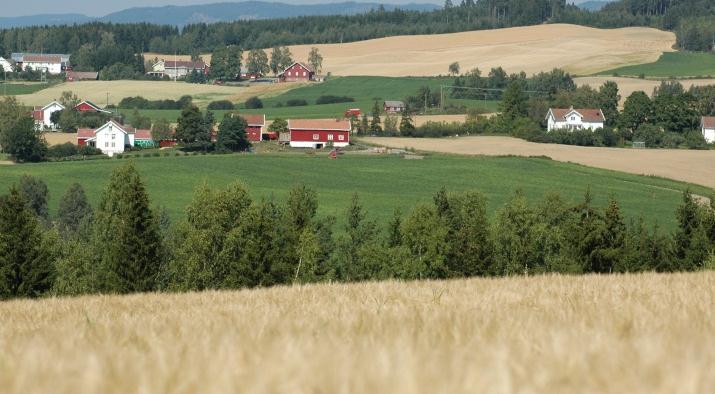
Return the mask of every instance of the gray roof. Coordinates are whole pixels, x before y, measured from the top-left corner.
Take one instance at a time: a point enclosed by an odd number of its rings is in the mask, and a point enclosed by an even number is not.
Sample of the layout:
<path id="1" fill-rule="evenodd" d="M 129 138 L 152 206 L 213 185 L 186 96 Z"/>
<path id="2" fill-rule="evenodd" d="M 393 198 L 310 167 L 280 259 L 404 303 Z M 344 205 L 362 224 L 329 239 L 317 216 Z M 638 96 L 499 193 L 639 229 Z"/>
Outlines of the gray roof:
<path id="1" fill-rule="evenodd" d="M 39 56 L 58 57 L 62 60 L 60 61 L 64 63 L 70 62 L 69 61 L 71 54 L 49 54 L 29 53 L 12 53 L 11 56 L 12 60 L 16 62 L 23 62 L 24 56 Z"/>
<path id="2" fill-rule="evenodd" d="M 403 101 L 392 101 L 388 100 L 384 102 L 385 106 L 392 107 L 405 107 L 405 105 Z"/>

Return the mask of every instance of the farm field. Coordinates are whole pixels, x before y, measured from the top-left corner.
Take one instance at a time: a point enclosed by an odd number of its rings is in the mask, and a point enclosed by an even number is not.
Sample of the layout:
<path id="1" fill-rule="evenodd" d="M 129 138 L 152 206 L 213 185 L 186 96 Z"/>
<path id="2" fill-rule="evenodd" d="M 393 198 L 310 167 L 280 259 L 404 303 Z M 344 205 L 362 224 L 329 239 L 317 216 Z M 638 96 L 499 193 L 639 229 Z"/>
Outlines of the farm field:
<path id="1" fill-rule="evenodd" d="M 51 84 L 45 83 L 35 83 L 31 82 L 21 83 L 9 82 L 11 83 L 0 83 L 0 96 L 9 95 L 7 96 L 16 95 L 20 95 L 31 94 L 42 90 L 52 86 Z"/>
<path id="2" fill-rule="evenodd" d="M 5 393 L 152 392 L 236 392 L 240 391 L 310 393 L 372 392 L 427 393 L 519 392 L 542 393 L 702 393 L 715 391 L 715 342 L 711 339 L 715 328 L 715 272 L 664 274 L 514 277 L 493 279 L 310 285 L 236 291 L 175 294 L 147 294 L 11 301 L 0 303 L 0 382 Z"/>
<path id="3" fill-rule="evenodd" d="M 618 77 L 594 76 L 592 77 L 582 77 L 574 78 L 574 82 L 578 85 L 589 85 L 596 89 L 607 81 L 613 81 L 617 83 L 619 88 L 619 93 L 621 96 L 621 106 L 629 95 L 636 91 L 643 91 L 650 95 L 652 94 L 654 88 L 662 84 L 659 80 Z M 686 90 L 693 86 L 715 85 L 715 78 L 704 78 L 702 79 L 683 79 L 678 81 L 683 85 Z"/>
<path id="4" fill-rule="evenodd" d="M 360 108 L 365 112 L 369 112 L 372 108 L 376 99 L 381 105 L 384 100 L 402 100 L 408 96 L 415 95 L 423 85 L 438 93 L 441 85 L 451 85 L 454 79 L 446 77 L 397 78 L 389 77 L 359 77 L 341 77 L 331 78 L 322 83 L 314 83 L 299 87 L 262 99 L 265 108 L 259 109 L 239 109 L 243 113 L 265 113 L 269 119 L 282 118 L 332 118 L 341 117 L 347 108 Z M 495 112 L 498 101 L 468 100 L 459 100 L 447 98 L 449 93 L 445 93 L 445 106 L 450 104 L 480 109 L 486 112 Z M 159 119 L 176 120 L 181 111 L 175 110 L 142 110 L 143 114 L 153 119 Z M 316 100 L 323 95 L 346 96 L 354 98 L 355 102 L 316 105 Z M 306 100 L 309 105 L 292 107 L 286 106 L 288 100 Z M 222 112 L 216 111 L 217 115 L 222 116 Z"/>
<path id="5" fill-rule="evenodd" d="M 715 178 L 711 170 L 715 167 L 715 150 L 624 149 L 620 148 L 587 147 L 534 143 L 512 137 L 490 136 L 478 136 L 476 137 L 444 138 L 383 138 L 379 137 L 363 138 L 363 141 L 375 144 L 399 148 L 409 147 L 419 150 L 453 154 L 499 156 L 507 155 L 526 156 L 534 156 L 543 155 L 562 162 L 578 163 L 583 165 L 636 174 L 653 175 L 706 186 L 715 190 Z"/>
<path id="6" fill-rule="evenodd" d="M 641 75 L 652 78 L 689 77 L 715 77 L 715 54 L 710 53 L 688 52 L 665 52 L 657 61 L 653 63 L 622 67 L 599 73 L 599 75 L 611 75 L 616 74 L 624 76 L 628 76 L 637 77 Z"/>
<path id="7" fill-rule="evenodd" d="M 63 91 L 73 91 L 78 97 L 92 101 L 103 106 L 107 103 L 107 93 L 110 93 L 109 102 L 116 105 L 122 98 L 140 95 L 150 100 L 169 99 L 177 99 L 184 95 L 191 95 L 197 105 L 206 105 L 210 101 L 226 99 L 233 101 L 242 101 L 251 96 L 270 96 L 300 86 L 300 84 L 261 84 L 248 87 L 223 86 L 203 84 L 191 84 L 183 82 L 161 81 L 143 81 L 123 80 L 119 81 L 86 81 L 66 83 L 62 83 L 37 92 L 18 96 L 18 100 L 27 105 L 44 105 L 51 101 L 60 97 Z"/>
<path id="8" fill-rule="evenodd" d="M 565 200 L 580 201 L 589 185 L 595 197 L 594 203 L 604 207 L 610 196 L 617 197 L 627 218 L 648 217 L 669 230 L 675 227 L 675 211 L 681 200 L 685 184 L 669 180 L 620 173 L 537 158 L 444 156 L 430 155 L 421 160 L 406 160 L 395 156 L 349 153 L 331 161 L 326 154 L 310 155 L 300 153 L 269 154 L 142 158 L 133 159 L 146 184 L 152 203 L 163 205 L 175 220 L 182 217 L 196 187 L 205 182 L 217 188 L 235 180 L 245 183 L 255 198 L 274 196 L 282 201 L 293 184 L 302 183 L 315 189 L 318 193 L 321 214 L 336 215 L 341 221 L 354 191 L 358 192 L 370 216 L 386 223 L 396 207 L 407 213 L 417 203 L 430 202 L 434 194 L 444 185 L 448 190 L 479 190 L 487 196 L 491 215 L 519 188 L 531 199 L 540 199 L 549 192 L 559 192 Z M 62 162 L 6 166 L 0 173 L 0 191 L 4 192 L 24 174 L 34 175 L 47 183 L 50 191 L 50 212 L 56 212 L 58 201 L 71 183 L 78 182 L 83 185 L 92 204 L 96 205 L 113 168 L 124 163 L 127 159 L 108 159 L 80 162 Z M 693 187 L 695 193 L 709 195 L 705 187 Z M 411 144 L 406 140 L 402 146 Z"/>
<path id="9" fill-rule="evenodd" d="M 586 75 L 623 66 L 655 62 L 663 52 L 671 52 L 676 40 L 673 33 L 650 28 L 599 29 L 567 24 L 546 24 L 533 26 L 444 34 L 404 36 L 396 36 L 350 43 L 334 44 L 301 45 L 289 47 L 295 60 L 306 61 L 311 48 L 316 46 L 324 57 L 323 70 L 334 75 L 405 76 L 433 76 L 447 74 L 448 64 L 459 62 L 464 72 L 478 66 L 483 71 L 500 66 L 510 73 L 523 71 L 529 74 L 551 70 L 556 67 L 563 68 L 571 73 Z M 145 54 L 146 58 L 169 58 L 170 55 Z M 209 63 L 211 56 L 205 55 L 203 59 Z"/>

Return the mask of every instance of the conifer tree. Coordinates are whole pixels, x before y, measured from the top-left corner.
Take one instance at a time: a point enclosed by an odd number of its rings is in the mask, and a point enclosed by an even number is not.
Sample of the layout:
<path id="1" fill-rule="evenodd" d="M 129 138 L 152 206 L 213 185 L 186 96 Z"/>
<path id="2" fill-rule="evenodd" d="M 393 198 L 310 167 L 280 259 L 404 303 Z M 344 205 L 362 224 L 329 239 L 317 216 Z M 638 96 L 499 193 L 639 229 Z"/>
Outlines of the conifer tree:
<path id="1" fill-rule="evenodd" d="M 92 219 L 93 212 L 92 208 L 87 199 L 85 192 L 81 185 L 77 183 L 73 183 L 68 189 L 59 202 L 58 216 L 57 225 L 61 235 L 66 238 L 77 233 L 82 225 L 89 225 Z"/>
<path id="2" fill-rule="evenodd" d="M 411 116 L 411 112 L 408 108 L 402 114 L 399 129 L 400 133 L 406 135 L 410 135 L 415 129 L 413 120 Z"/>
<path id="3" fill-rule="evenodd" d="M 95 246 L 102 249 L 94 251 L 99 256 L 102 273 L 100 288 L 105 291 L 123 293 L 151 291 L 157 288 L 157 277 L 162 261 L 162 242 L 157 219 L 150 207 L 149 197 L 139 174 L 133 164 L 129 163 L 114 170 L 102 196 L 94 221 L 93 234 Z"/>
<path id="4" fill-rule="evenodd" d="M 49 219 L 48 207 L 49 191 L 47 185 L 41 180 L 29 175 L 23 175 L 20 180 L 19 185 L 20 192 L 27 203 L 30 210 L 40 219 L 45 222 Z"/>
<path id="5" fill-rule="evenodd" d="M 377 101 L 375 101 L 372 111 L 372 118 L 370 122 L 369 129 L 371 133 L 376 134 L 381 132 L 382 130 L 380 115 L 381 111 L 380 107 Z"/>
<path id="6" fill-rule="evenodd" d="M 0 196 L 0 299 L 19 297 L 38 297 L 51 288 L 54 278 L 54 265 L 52 253 L 43 239 L 41 229 L 37 219 L 18 189 L 13 185 L 8 195 Z"/>

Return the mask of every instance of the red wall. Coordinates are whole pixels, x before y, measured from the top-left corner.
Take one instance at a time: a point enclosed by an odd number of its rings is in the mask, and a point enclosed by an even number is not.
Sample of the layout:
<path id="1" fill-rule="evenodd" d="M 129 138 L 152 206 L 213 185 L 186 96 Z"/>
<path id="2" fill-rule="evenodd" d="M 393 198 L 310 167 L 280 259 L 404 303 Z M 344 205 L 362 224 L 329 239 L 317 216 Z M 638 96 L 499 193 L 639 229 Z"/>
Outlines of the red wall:
<path id="1" fill-rule="evenodd" d="M 86 139 L 78 139 L 78 146 L 82 146 L 86 145 Z"/>
<path id="2" fill-rule="evenodd" d="M 261 130 L 262 128 L 258 126 L 250 126 L 246 127 L 246 133 L 249 140 L 253 142 L 257 142 L 261 141 Z"/>
<path id="3" fill-rule="evenodd" d="M 312 76 L 312 72 L 311 72 L 298 64 L 294 64 L 293 66 L 288 69 L 286 69 L 283 75 L 283 79 L 287 81 L 307 81 L 311 80 Z M 305 73 L 305 76 L 302 74 Z"/>
<path id="4" fill-rule="evenodd" d="M 328 143 L 328 134 L 333 134 L 333 138 L 332 142 L 349 142 L 349 131 L 337 131 L 315 130 L 291 130 L 291 141 L 305 141 L 321 143 Z M 319 134 L 319 139 L 314 141 L 313 136 L 314 134 Z M 344 140 L 339 140 L 339 135 L 344 135 Z"/>
<path id="5" fill-rule="evenodd" d="M 92 111 L 96 111 L 96 109 L 86 103 L 81 103 L 81 104 L 75 107 L 75 109 L 81 112 Z"/>

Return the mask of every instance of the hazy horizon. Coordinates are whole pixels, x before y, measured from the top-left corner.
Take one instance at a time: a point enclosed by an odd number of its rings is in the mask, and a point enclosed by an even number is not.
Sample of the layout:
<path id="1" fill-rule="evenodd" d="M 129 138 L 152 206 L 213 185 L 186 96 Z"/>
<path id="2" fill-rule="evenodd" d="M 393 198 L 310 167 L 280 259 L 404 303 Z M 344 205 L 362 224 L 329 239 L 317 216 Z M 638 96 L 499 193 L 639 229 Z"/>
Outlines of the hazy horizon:
<path id="1" fill-rule="evenodd" d="M 121 2 L 100 2 L 84 0 L 65 0 L 61 2 L 46 0 L 26 0 L 22 2 L 12 2 L 3 9 L 3 17 L 12 17 L 29 16 L 43 14 L 82 14 L 93 17 L 99 17 L 114 12 L 136 7 L 158 7 L 170 5 L 180 6 L 219 3 L 237 3 L 242 1 L 180 0 L 155 0 L 149 4 L 144 0 L 125 0 Z M 358 2 L 371 2 L 389 4 L 428 3 L 442 5 L 444 0 L 351 0 Z M 344 2 L 348 0 L 257 0 L 271 2 L 281 2 L 293 4 L 315 4 Z M 581 3 L 588 0 L 568 0 L 568 2 Z M 453 0 L 456 5 L 460 0 Z"/>

